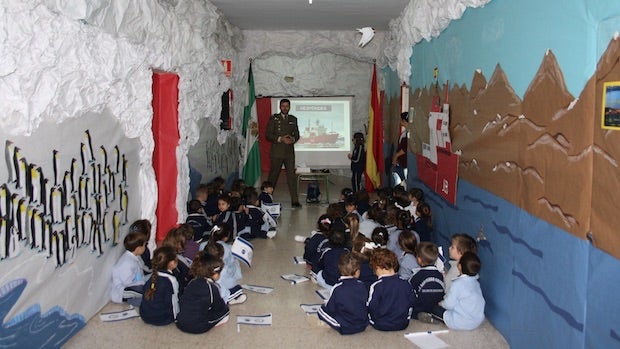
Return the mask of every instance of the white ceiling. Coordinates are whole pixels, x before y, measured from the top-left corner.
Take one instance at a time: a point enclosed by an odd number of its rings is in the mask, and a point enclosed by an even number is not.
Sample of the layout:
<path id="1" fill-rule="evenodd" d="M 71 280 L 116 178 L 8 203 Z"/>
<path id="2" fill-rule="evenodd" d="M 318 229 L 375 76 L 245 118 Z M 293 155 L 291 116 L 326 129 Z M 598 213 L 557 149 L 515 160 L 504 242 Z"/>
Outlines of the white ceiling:
<path id="1" fill-rule="evenodd" d="M 210 0 L 213 4 L 221 10 L 229 22 L 243 30 L 335 30 L 340 31 L 353 30 L 364 27 L 372 27 L 379 31 L 388 31 L 388 21 L 399 16 L 401 12 L 409 2 L 409 0 L 312 0 L 313 4 L 309 4 L 309 0 Z"/>

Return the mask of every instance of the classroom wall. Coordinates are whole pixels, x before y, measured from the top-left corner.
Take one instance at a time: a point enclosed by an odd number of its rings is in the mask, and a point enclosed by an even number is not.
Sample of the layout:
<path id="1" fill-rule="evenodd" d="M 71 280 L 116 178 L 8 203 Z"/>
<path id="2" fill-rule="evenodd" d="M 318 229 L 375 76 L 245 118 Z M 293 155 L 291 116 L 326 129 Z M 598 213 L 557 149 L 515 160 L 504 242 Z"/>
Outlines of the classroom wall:
<path id="1" fill-rule="evenodd" d="M 233 134 L 218 131 L 221 95 L 232 83 L 225 75 L 220 60 L 234 57 L 242 37 L 241 32 L 221 17 L 218 10 L 207 1 L 159 1 L 141 0 L 125 2 L 95 0 L 75 2 L 55 1 L 4 1 L 0 6 L 0 43 L 2 62 L 0 66 L 0 133 L 4 166 L 0 172 L 0 211 L 0 304 L 3 344 L 16 347 L 60 347 L 107 303 L 112 266 L 124 251 L 122 242 L 132 221 L 144 217 L 157 224 L 155 217 L 157 187 L 152 166 L 153 138 L 151 130 L 152 110 L 152 76 L 155 69 L 179 74 L 179 119 L 180 141 L 177 153 L 178 183 L 177 209 L 180 221 L 184 220 L 189 182 L 188 150 L 199 138 L 197 122 L 207 120 L 220 145 Z M 97 227 L 92 236 L 73 226 L 74 221 L 61 218 L 65 216 L 88 218 L 88 227 Z M 46 198 L 56 200 L 56 193 L 66 193 L 70 199 L 74 194 L 78 203 L 58 201 L 42 203 L 38 193 L 45 186 Z M 71 176 L 65 176 L 73 167 L 77 172 L 76 178 L 84 181 L 83 191 L 68 189 Z M 37 208 L 34 221 L 51 221 L 44 229 L 23 224 Z M 105 162 L 116 163 L 118 158 L 128 166 L 105 171 Z M 106 190 L 104 183 L 121 183 L 122 193 Z M 32 178 L 22 165 L 35 165 Z M 26 176 L 35 185 L 33 189 L 22 182 Z M 31 179 L 47 179 L 47 186 Z M 79 203 L 80 195 L 91 198 Z M 16 182 L 16 172 L 20 172 L 21 182 Z M 7 210 L 14 201 L 16 209 Z M 151 249 L 155 247 L 152 233 Z"/>
<path id="2" fill-rule="evenodd" d="M 603 154 L 613 162 L 618 157 L 616 131 L 600 130 L 602 82 L 618 80 L 618 45 L 616 32 L 620 31 L 620 4 L 615 1 L 598 1 L 572 0 L 559 5 L 554 2 L 493 0 L 482 8 L 467 10 L 461 19 L 453 22 L 435 39 L 415 45 L 410 59 L 411 67 L 412 105 L 419 96 L 426 98 L 433 94 L 444 97 L 442 86 L 434 90 L 433 69 L 438 68 L 440 85 L 450 80 L 450 97 L 454 104 L 475 104 L 475 108 L 452 109 L 451 121 L 492 116 L 478 121 L 483 125 L 497 114 L 498 129 L 489 122 L 490 132 L 499 134 L 525 119 L 540 121 L 540 116 L 550 114 L 548 120 L 557 120 L 561 131 L 551 135 L 567 136 L 565 145 L 579 139 L 598 150 L 583 153 L 591 157 L 580 177 L 548 167 L 542 176 L 559 188 L 585 187 L 583 194 L 563 198 L 577 203 L 579 227 L 566 227 L 526 206 L 539 198 L 529 195 L 531 187 L 526 181 L 507 183 L 513 193 L 508 196 L 494 180 L 477 181 L 469 152 L 492 153 L 527 163 L 520 149 L 528 144 L 524 139 L 507 145 L 501 137 L 493 143 L 482 142 L 482 133 L 465 136 L 457 131 L 452 141 L 462 146 L 463 156 L 459 169 L 466 178 L 459 179 L 456 206 L 447 204 L 416 178 L 415 155 L 411 152 L 408 157 L 410 172 L 409 185 L 424 188 L 434 213 L 436 241 L 447 248 L 452 234 L 464 231 L 475 237 L 480 233 L 480 253 L 483 264 L 480 281 L 487 301 L 486 315 L 514 348 L 560 347 L 565 348 L 607 348 L 620 346 L 618 304 L 619 296 L 613 290 L 620 273 L 617 236 L 614 212 L 617 205 L 596 187 L 598 182 L 605 183 L 608 192 L 617 193 L 617 170 L 597 177 L 599 167 L 604 161 L 596 154 Z M 387 75 L 386 86 L 396 86 L 397 72 Z M 553 163 L 543 150 L 536 161 Z M 546 91 L 548 98 L 530 98 Z M 562 116 L 571 114 L 577 118 L 562 121 Z M 501 85 L 501 94 L 488 92 Z M 542 80 L 547 90 L 537 91 Z M 514 117 L 514 122 L 504 122 L 507 116 Z M 589 232 L 594 238 L 591 242 L 586 239 Z"/>

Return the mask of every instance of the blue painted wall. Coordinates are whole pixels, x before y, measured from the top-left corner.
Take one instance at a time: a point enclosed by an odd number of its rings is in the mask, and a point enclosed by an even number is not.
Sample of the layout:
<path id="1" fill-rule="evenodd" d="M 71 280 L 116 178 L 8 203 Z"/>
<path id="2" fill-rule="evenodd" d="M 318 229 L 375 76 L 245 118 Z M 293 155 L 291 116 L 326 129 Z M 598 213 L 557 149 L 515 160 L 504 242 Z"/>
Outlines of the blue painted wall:
<path id="1" fill-rule="evenodd" d="M 408 186 L 422 187 L 433 210 L 437 242 L 447 248 L 452 234 L 463 231 L 474 236 L 482 229 L 487 239 L 480 242 L 480 254 L 483 265 L 480 279 L 487 302 L 486 315 L 505 337 L 512 348 L 620 348 L 620 294 L 616 290 L 620 275 L 620 260 L 592 247 L 588 243 L 523 211 L 518 207 L 463 180 L 459 180 L 456 206 L 449 205 L 415 178 L 415 156 L 409 153 L 410 175 Z M 547 49 L 553 50 L 563 72 L 568 90 L 577 97 L 595 70 L 597 60 L 620 27 L 620 0 L 566 0 L 561 2 L 546 0 L 494 0 L 484 8 L 467 11 L 461 20 L 455 21 L 437 39 L 415 45 L 411 59 L 412 70 L 411 89 L 430 85 L 433 81 L 433 67 L 439 67 L 439 80 L 469 87 L 475 70 L 480 69 L 489 80 L 496 64 L 500 63 L 516 93 L 522 97 L 536 72 Z M 391 92 L 399 82 L 395 74 L 387 73 L 385 86 Z"/>
<path id="2" fill-rule="evenodd" d="M 412 71 L 410 82 L 412 89 L 429 85 L 433 81 L 433 68 L 439 67 L 439 81 L 448 80 L 452 83 L 465 84 L 469 87 L 475 70 L 479 69 L 489 79 L 497 63 L 501 65 L 517 95 L 522 97 L 539 67 L 543 56 L 548 48 L 553 51 L 563 71 L 568 89 L 574 96 L 578 96 L 587 81 L 593 74 L 598 58 L 605 49 L 616 31 L 620 31 L 620 0 L 565 0 L 561 1 L 543 0 L 493 0 L 483 8 L 468 9 L 460 20 L 453 21 L 439 37 L 429 42 L 423 41 L 414 47 L 411 59 Z"/>

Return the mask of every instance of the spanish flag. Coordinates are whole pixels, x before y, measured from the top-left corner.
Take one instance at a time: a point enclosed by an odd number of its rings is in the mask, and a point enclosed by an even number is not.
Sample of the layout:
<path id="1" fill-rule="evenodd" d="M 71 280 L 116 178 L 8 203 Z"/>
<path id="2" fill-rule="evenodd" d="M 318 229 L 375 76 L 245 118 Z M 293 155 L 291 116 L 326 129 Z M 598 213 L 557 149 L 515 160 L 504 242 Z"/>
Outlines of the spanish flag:
<path id="1" fill-rule="evenodd" d="M 371 87 L 371 92 L 369 109 L 368 130 L 367 143 L 366 147 L 367 151 L 366 156 L 366 189 L 369 193 L 381 187 L 381 175 L 383 171 L 383 124 L 379 99 L 379 93 L 377 85 L 376 68 L 376 64 L 373 64 L 373 71 Z"/>

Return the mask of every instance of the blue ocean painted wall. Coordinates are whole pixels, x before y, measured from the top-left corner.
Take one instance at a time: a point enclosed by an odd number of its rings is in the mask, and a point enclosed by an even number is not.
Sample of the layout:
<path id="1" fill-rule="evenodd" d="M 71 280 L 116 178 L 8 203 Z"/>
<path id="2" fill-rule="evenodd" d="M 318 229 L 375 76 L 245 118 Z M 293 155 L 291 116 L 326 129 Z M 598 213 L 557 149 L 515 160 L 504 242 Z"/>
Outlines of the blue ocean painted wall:
<path id="1" fill-rule="evenodd" d="M 459 180 L 456 205 L 449 204 L 419 180 L 409 177 L 408 187 L 419 187 L 423 189 L 433 212 L 434 230 L 434 240 L 447 251 L 452 234 L 464 232 L 476 237 L 481 230 L 486 240 L 479 240 L 479 254 L 483 264 L 480 280 L 486 301 L 486 316 L 504 336 L 512 348 L 620 348 L 620 294 L 614 291 L 620 278 L 620 261 L 593 247 L 589 243 L 545 222 L 498 197 L 463 180 Z"/>
<path id="2" fill-rule="evenodd" d="M 408 187 L 417 186 L 423 188 L 433 211 L 437 242 L 447 248 L 452 234 L 463 231 L 475 237 L 482 230 L 487 240 L 481 240 L 479 251 L 483 265 L 480 279 L 487 302 L 486 315 L 507 340 L 512 348 L 620 348 L 620 296 L 615 289 L 620 279 L 620 260 L 592 247 L 589 243 L 539 219 L 504 200 L 463 180 L 459 180 L 457 203 L 452 207 L 415 178 L 415 155 L 409 153 L 410 175 Z M 482 9 L 467 10 L 462 19 L 453 22 L 437 39 L 415 45 L 411 59 L 412 71 L 410 83 L 412 90 L 433 84 L 433 68 L 439 67 L 439 80 L 469 87 L 475 70 L 479 68 L 488 80 L 497 63 L 501 65 L 516 93 L 522 97 L 535 74 L 547 49 L 552 49 L 563 71 L 568 90 L 577 97 L 593 73 L 598 59 L 616 32 L 620 32 L 620 0 L 567 0 L 562 2 L 533 0 L 494 0 Z M 384 71 L 387 98 L 397 96 L 399 82 L 395 73 Z"/>

